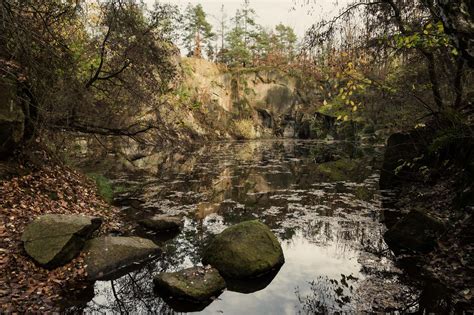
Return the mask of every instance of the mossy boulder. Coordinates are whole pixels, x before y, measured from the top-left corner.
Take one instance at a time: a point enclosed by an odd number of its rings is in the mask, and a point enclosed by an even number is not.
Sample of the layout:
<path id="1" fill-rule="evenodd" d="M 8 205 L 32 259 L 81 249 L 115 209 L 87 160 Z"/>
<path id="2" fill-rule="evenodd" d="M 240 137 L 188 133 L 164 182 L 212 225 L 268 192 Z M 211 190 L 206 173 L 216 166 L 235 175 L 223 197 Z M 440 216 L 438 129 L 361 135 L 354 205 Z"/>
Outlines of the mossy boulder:
<path id="1" fill-rule="evenodd" d="M 70 215 L 48 214 L 36 218 L 35 220 L 26 226 L 21 238 L 24 243 L 24 247 L 28 255 L 43 267 L 51 269 L 65 264 L 74 258 L 82 249 L 86 241 L 101 224 L 102 220 L 100 218 L 77 215 Z"/>
<path id="2" fill-rule="evenodd" d="M 183 226 L 183 221 L 181 218 L 172 216 L 164 215 L 156 215 L 152 217 L 145 219 L 139 221 L 139 224 L 145 227 L 145 228 L 159 232 L 164 231 L 171 231 L 180 230 Z"/>
<path id="3" fill-rule="evenodd" d="M 116 237 L 106 236 L 93 239 L 87 242 L 84 250 L 87 254 L 85 260 L 87 266 L 86 269 L 88 279 L 93 281 L 98 280 L 108 280 L 117 278 L 138 267 L 143 263 L 157 256 L 162 251 L 155 243 L 150 240 L 138 237 Z"/>
<path id="4" fill-rule="evenodd" d="M 440 234 L 444 232 L 445 228 L 444 224 L 440 221 L 418 210 L 413 210 L 396 223 L 384 234 L 384 238 L 389 247 L 395 251 L 406 250 L 425 253 L 431 251 L 436 245 L 436 241 Z"/>
<path id="5" fill-rule="evenodd" d="M 202 303 L 216 297 L 225 289 L 226 285 L 225 281 L 219 273 L 218 270 L 209 266 L 203 267 L 198 266 L 175 272 L 158 274 L 154 279 L 155 289 L 159 294 L 165 298 L 181 299 L 186 301 Z"/>
<path id="6" fill-rule="evenodd" d="M 266 225 L 256 220 L 239 223 L 226 229 L 221 233 L 216 235 L 204 251 L 203 258 L 203 263 L 212 265 L 225 277 L 241 279 L 255 277 L 265 274 L 280 266 L 284 263 L 284 258 L 282 249 L 276 237 Z"/>

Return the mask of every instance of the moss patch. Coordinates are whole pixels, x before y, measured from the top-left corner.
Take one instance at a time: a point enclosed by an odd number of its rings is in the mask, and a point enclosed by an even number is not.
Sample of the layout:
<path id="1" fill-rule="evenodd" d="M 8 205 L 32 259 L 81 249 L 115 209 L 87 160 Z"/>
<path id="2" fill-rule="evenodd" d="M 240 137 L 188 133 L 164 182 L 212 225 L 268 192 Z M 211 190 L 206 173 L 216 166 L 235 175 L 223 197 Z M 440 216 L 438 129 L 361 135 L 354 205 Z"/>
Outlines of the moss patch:
<path id="1" fill-rule="evenodd" d="M 363 159 L 339 159 L 339 160 L 323 163 L 317 166 L 316 171 L 324 175 L 328 180 L 333 181 L 344 181 L 349 180 L 358 182 L 362 182 L 369 175 L 371 170 L 366 168 L 367 162 Z"/>
<path id="2" fill-rule="evenodd" d="M 98 191 L 99 195 L 106 201 L 109 203 L 113 202 L 114 190 L 110 180 L 104 176 L 100 174 L 96 173 L 88 173 L 87 176 L 93 180 L 96 184 Z"/>

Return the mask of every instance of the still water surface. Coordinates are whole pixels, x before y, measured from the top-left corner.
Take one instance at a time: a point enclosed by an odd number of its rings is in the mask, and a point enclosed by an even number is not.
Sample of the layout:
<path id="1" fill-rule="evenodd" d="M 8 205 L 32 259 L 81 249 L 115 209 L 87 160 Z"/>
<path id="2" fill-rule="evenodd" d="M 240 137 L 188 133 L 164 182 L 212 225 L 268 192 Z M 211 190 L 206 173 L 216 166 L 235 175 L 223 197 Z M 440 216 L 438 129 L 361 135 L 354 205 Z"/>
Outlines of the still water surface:
<path id="1" fill-rule="evenodd" d="M 185 228 L 177 235 L 153 235 L 137 229 L 136 234 L 151 238 L 164 247 L 164 255 L 140 269 L 115 280 L 95 282 L 93 299 L 75 307 L 88 312 L 127 313 L 172 313 L 173 309 L 153 292 L 152 277 L 159 272 L 174 271 L 200 264 L 202 248 L 210 236 L 220 232 L 226 227 L 245 220 L 257 219 L 268 225 L 281 241 L 286 261 L 274 278 L 264 279 L 259 283 L 245 284 L 226 291 L 198 314 L 310 314 L 324 312 L 343 312 L 405 310 L 417 294 L 414 289 L 402 283 L 400 271 L 394 266 L 391 255 L 382 237 L 384 231 L 381 193 L 377 190 L 381 152 L 379 147 L 357 147 L 350 143 L 283 140 L 278 141 L 264 141 L 213 143 L 202 147 L 188 155 L 171 154 L 146 161 L 151 169 L 142 176 L 124 176 L 117 181 L 117 185 L 127 185 L 134 193 L 126 192 L 120 197 L 125 220 L 132 224 L 138 219 L 158 213 L 178 215 L 185 218 Z"/>

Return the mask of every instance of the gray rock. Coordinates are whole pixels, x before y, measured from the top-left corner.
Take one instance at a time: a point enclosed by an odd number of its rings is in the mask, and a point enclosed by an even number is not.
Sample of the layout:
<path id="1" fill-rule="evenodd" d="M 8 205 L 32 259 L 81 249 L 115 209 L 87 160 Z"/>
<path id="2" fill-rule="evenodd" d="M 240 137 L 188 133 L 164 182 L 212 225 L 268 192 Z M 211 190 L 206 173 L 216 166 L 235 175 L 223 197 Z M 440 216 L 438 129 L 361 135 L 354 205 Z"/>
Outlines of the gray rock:
<path id="1" fill-rule="evenodd" d="M 212 265 L 225 277 L 241 279 L 260 276 L 269 272 L 280 266 L 284 263 L 284 258 L 282 249 L 276 237 L 266 225 L 256 220 L 239 223 L 226 229 L 215 237 L 206 248 L 203 255 L 203 263 Z"/>
<path id="2" fill-rule="evenodd" d="M 14 149 L 21 141 L 23 139 L 25 126 L 25 116 L 18 102 L 16 95 L 16 85 L 8 80 L 0 78 L 0 159 L 7 158 Z"/>
<path id="3" fill-rule="evenodd" d="M 115 237 L 107 236 L 93 239 L 87 242 L 84 250 L 87 254 L 85 259 L 87 276 L 89 280 L 105 280 L 114 279 L 138 267 L 143 263 L 155 257 L 161 252 L 159 247 L 155 243 L 150 240 L 138 237 Z"/>
<path id="4" fill-rule="evenodd" d="M 183 222 L 182 218 L 165 215 L 156 215 L 152 217 L 145 219 L 139 221 L 139 224 L 149 229 L 156 231 L 163 231 L 178 230 L 183 227 Z"/>
<path id="5" fill-rule="evenodd" d="M 24 247 L 28 255 L 45 268 L 54 268 L 65 264 L 74 258 L 80 251 L 83 247 L 86 241 L 101 224 L 102 220 L 99 218 L 74 215 L 47 214 L 36 218 L 35 220 L 26 226 L 21 239 L 24 243 Z"/>
<path id="6" fill-rule="evenodd" d="M 400 220 L 384 234 L 384 239 L 389 246 L 396 251 L 403 249 L 418 252 L 430 252 L 436 245 L 437 237 L 446 229 L 442 222 L 427 215 L 417 210 L 413 210 Z"/>
<path id="7" fill-rule="evenodd" d="M 214 268 L 209 266 L 205 267 L 193 267 L 176 272 L 166 273 L 161 273 L 154 278 L 155 289 L 164 297 L 170 297 L 190 301 L 202 302 L 218 296 L 225 288 L 226 284 L 224 279 L 220 275 L 218 271 Z"/>

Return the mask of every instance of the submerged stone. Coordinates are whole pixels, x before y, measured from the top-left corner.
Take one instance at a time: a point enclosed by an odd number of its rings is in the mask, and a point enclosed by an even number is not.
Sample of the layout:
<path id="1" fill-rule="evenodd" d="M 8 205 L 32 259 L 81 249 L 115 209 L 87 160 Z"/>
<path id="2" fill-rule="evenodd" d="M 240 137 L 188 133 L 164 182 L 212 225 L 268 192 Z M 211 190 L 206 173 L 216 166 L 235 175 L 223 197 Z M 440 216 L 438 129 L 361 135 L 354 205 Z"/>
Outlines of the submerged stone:
<path id="1" fill-rule="evenodd" d="M 140 222 L 138 223 L 147 228 L 158 232 L 163 231 L 180 230 L 183 226 L 183 222 L 182 218 L 165 215 L 154 215 L 156 216 L 138 221 Z"/>
<path id="2" fill-rule="evenodd" d="M 427 215 L 417 210 L 413 210 L 400 220 L 383 235 L 386 242 L 392 249 L 397 250 L 403 249 L 418 252 L 430 252 L 436 245 L 437 237 L 443 232 L 445 228 L 442 222 Z"/>
<path id="3" fill-rule="evenodd" d="M 264 275 L 258 277 L 249 279 L 250 278 L 240 279 L 230 278 L 226 279 L 227 289 L 229 291 L 237 292 L 247 294 L 253 293 L 264 289 L 271 283 L 276 276 L 280 270 L 281 266 L 279 266 Z"/>
<path id="4" fill-rule="evenodd" d="M 86 267 L 87 276 L 89 280 L 107 280 L 116 278 L 139 266 L 143 263 L 153 258 L 160 253 L 160 249 L 155 243 L 150 240 L 138 237 L 115 237 L 107 236 L 93 239 L 87 242 L 85 249 L 87 253 L 85 261 L 87 266 Z"/>
<path id="5" fill-rule="evenodd" d="M 203 255 L 203 264 L 209 264 L 218 269 L 223 276 L 231 278 L 245 278 L 256 277 L 269 272 L 284 263 L 284 258 L 282 249 L 276 237 L 266 225 L 256 220 L 239 223 L 226 229 L 215 237 L 206 248 Z"/>
<path id="6" fill-rule="evenodd" d="M 225 289 L 226 285 L 224 280 L 216 269 L 209 266 L 203 267 L 198 266 L 176 272 L 166 273 L 161 273 L 154 278 L 155 289 L 160 295 L 166 298 L 171 298 L 184 300 L 192 302 L 202 303 L 216 297 Z"/>
<path id="7" fill-rule="evenodd" d="M 100 218 L 77 215 L 70 215 L 49 214 L 37 217 L 34 221 L 27 225 L 21 239 L 24 243 L 24 247 L 28 255 L 45 268 L 54 268 L 65 264 L 74 258 L 82 249 L 86 241 L 101 224 L 102 220 Z"/>

